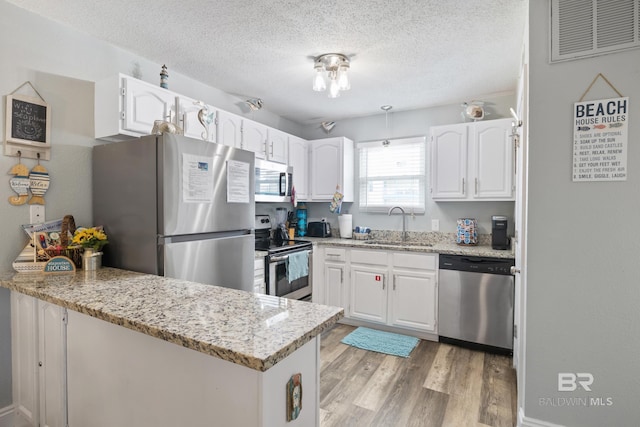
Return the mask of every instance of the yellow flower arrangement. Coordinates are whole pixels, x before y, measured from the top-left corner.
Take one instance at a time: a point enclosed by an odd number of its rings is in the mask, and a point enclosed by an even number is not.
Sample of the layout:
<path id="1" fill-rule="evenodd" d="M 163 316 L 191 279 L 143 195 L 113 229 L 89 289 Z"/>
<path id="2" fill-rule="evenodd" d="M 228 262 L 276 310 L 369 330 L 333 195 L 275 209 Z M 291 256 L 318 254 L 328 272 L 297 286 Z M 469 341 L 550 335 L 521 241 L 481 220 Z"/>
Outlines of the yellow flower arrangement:
<path id="1" fill-rule="evenodd" d="M 78 228 L 74 234 L 72 244 L 79 245 L 85 248 L 90 248 L 98 251 L 105 245 L 109 243 L 106 235 L 102 229 L 102 227 L 93 227 L 91 228 Z"/>

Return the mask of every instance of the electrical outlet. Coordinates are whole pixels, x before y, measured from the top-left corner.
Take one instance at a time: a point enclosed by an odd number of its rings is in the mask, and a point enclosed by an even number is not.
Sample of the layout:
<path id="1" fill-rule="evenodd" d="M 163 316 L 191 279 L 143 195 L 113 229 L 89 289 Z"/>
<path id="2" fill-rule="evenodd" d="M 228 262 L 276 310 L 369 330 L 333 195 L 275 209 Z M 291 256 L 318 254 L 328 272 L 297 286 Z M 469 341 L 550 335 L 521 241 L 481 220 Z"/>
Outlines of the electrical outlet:
<path id="1" fill-rule="evenodd" d="M 431 227 L 432 231 L 439 231 L 439 220 L 437 219 L 432 219 L 431 222 Z"/>
<path id="2" fill-rule="evenodd" d="M 45 209 L 44 205 L 30 205 L 30 223 L 33 224 L 41 223 L 45 222 Z"/>

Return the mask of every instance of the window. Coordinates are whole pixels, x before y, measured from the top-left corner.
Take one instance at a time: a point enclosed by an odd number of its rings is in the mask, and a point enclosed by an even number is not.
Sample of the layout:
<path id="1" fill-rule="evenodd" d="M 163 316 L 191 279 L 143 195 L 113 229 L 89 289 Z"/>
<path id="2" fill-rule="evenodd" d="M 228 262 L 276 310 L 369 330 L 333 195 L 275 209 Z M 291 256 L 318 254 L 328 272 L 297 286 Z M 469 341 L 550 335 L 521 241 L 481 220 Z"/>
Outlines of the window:
<path id="1" fill-rule="evenodd" d="M 425 148 L 426 144 L 424 136 L 390 140 L 387 146 L 380 141 L 358 143 L 359 157 L 359 205 L 360 211 L 369 212 L 386 212 L 391 206 L 400 206 L 406 209 L 412 209 L 416 213 L 425 213 L 425 174 Z"/>

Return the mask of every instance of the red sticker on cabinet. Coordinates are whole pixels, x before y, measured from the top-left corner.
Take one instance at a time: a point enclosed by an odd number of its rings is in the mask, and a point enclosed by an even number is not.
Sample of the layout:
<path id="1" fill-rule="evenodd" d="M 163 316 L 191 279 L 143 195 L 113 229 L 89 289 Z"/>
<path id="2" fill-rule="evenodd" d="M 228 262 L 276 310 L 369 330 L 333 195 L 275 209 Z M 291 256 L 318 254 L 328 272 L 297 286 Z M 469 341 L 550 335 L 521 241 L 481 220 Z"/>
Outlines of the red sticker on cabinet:
<path id="1" fill-rule="evenodd" d="M 381 276 L 380 275 L 376 275 L 375 278 L 376 281 L 380 281 L 381 280 Z"/>

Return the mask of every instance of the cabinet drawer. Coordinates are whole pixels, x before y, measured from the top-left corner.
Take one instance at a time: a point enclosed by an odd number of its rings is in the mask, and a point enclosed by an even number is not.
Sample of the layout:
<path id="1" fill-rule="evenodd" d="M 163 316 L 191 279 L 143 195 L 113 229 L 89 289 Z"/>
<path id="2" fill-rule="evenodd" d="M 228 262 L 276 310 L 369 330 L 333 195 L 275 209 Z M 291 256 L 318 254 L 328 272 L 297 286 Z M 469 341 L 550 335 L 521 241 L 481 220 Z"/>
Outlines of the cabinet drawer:
<path id="1" fill-rule="evenodd" d="M 437 254 L 421 254 L 402 252 L 394 252 L 392 255 L 392 262 L 394 267 L 400 267 L 427 270 L 437 270 Z"/>
<path id="2" fill-rule="evenodd" d="M 346 260 L 346 253 L 345 249 L 329 247 L 324 248 L 325 255 L 324 256 L 325 261 L 338 261 L 345 262 Z"/>
<path id="3" fill-rule="evenodd" d="M 374 250 L 351 250 L 351 263 L 366 264 L 370 264 L 382 266 L 386 267 L 388 264 L 388 254 L 386 251 Z"/>

